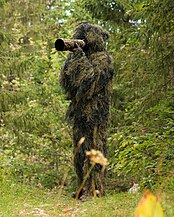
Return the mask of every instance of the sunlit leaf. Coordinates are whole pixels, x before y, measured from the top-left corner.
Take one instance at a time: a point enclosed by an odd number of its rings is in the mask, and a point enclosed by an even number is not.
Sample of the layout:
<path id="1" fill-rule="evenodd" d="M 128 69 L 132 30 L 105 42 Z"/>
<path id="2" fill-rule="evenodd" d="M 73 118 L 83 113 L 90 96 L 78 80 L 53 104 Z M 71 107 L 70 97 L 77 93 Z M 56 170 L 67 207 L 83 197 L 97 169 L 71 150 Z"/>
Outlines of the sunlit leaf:
<path id="1" fill-rule="evenodd" d="M 161 206 L 159 202 L 155 196 L 148 190 L 144 193 L 144 194 L 139 203 L 137 208 L 136 209 L 134 217 L 164 217 L 163 211 Z"/>
<path id="2" fill-rule="evenodd" d="M 144 8 L 144 3 L 142 4 L 135 4 L 134 7 L 136 10 L 142 10 L 143 6 Z"/>

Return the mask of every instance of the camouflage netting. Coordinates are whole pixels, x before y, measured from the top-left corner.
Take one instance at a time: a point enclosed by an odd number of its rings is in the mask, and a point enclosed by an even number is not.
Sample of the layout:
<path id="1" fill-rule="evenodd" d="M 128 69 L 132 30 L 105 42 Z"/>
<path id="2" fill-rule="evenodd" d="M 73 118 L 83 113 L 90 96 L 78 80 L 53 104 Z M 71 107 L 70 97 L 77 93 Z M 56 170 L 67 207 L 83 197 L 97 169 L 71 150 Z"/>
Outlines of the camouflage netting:
<path id="1" fill-rule="evenodd" d="M 77 27 L 73 36 L 74 39 L 83 39 L 87 45 L 82 49 L 78 48 L 74 50 L 74 52 L 70 53 L 60 74 L 60 83 L 66 93 L 68 98 L 71 102 L 67 114 L 68 118 L 73 122 L 74 157 L 74 164 L 78 179 L 79 187 L 91 165 L 89 161 L 86 157 L 86 151 L 93 149 L 100 150 L 106 158 L 107 156 L 107 132 L 109 119 L 109 115 L 111 88 L 111 82 L 114 73 L 110 56 L 106 50 L 106 41 L 108 38 L 108 33 L 98 26 L 90 24 L 87 22 L 83 22 Z M 88 195 L 94 195 L 94 188 L 102 196 L 105 192 L 105 172 L 103 172 L 102 168 L 98 163 L 92 171 L 89 177 L 85 183 L 84 191 L 82 192 Z M 85 137 L 85 141 L 79 145 L 79 140 L 83 137 Z"/>

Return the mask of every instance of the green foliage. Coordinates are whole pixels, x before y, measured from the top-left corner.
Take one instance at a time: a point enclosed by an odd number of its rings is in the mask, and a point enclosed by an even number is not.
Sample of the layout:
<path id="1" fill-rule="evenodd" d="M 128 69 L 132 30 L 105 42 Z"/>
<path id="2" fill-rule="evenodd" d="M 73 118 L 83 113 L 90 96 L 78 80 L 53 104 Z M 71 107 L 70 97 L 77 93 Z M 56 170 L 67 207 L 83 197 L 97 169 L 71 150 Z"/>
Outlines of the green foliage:
<path id="1" fill-rule="evenodd" d="M 116 75 L 113 84 L 111 119 L 111 124 L 109 141 L 110 153 L 109 176 L 114 179 L 125 180 L 129 187 L 134 182 L 139 182 L 142 187 L 146 186 L 151 187 L 160 186 L 172 189 L 174 185 L 173 159 L 174 141 L 174 102 L 173 98 L 174 92 L 174 62 L 173 55 L 174 33 L 174 2 L 170 1 L 135 0 L 131 1 L 126 0 L 102 1 L 93 0 L 59 1 L 44 1 L 0 0 L 0 134 L 0 179 L 4 182 L 12 178 L 18 181 L 41 185 L 52 188 L 62 183 L 64 173 L 68 170 L 68 178 L 65 184 L 69 184 L 74 178 L 72 170 L 72 152 L 71 131 L 65 120 L 65 115 L 68 104 L 59 85 L 58 78 L 59 71 L 66 57 L 66 53 L 57 53 L 54 48 L 54 40 L 60 37 L 69 37 L 77 23 L 85 19 L 101 25 L 110 32 L 110 41 L 107 48 L 112 53 Z"/>
<path id="2" fill-rule="evenodd" d="M 129 183 L 127 187 L 133 182 L 138 182 L 143 186 L 153 187 L 160 184 L 164 185 L 171 188 L 174 186 L 173 173 L 173 162 L 174 134 L 173 130 L 174 126 L 174 115 L 173 110 L 174 106 L 173 97 L 173 84 L 174 79 L 173 68 L 173 50 L 172 46 L 174 38 L 173 23 L 173 3 L 157 1 L 130 1 L 101 1 L 99 2 L 95 0 L 91 1 L 82 0 L 88 12 L 107 28 L 111 34 L 109 48 L 112 53 L 116 74 L 115 80 L 113 84 L 112 105 L 112 123 L 110 141 L 110 170 L 113 177 L 119 177 Z"/>
<path id="3" fill-rule="evenodd" d="M 67 35 L 68 33 L 63 31 L 62 22 L 67 16 L 63 10 L 66 6 L 66 2 L 53 5 L 56 3 L 42 3 L 34 1 L 30 2 L 16 1 L 9 1 L 8 3 L 4 3 L 1 9 L 1 17 L 0 22 L 2 27 L 0 41 L 1 50 L 0 53 L 0 66 L 1 70 L 0 77 L 0 109 L 1 121 L 0 136 L 1 168 L 0 179 L 5 180 L 9 178 L 13 178 L 22 182 L 30 182 L 34 184 L 39 184 L 48 187 L 53 187 L 60 184 L 64 175 L 67 170 L 72 171 L 71 154 L 71 137 L 70 130 L 65 121 L 65 112 L 68 103 L 64 99 L 63 94 L 58 82 L 58 73 L 65 58 L 64 56 L 55 52 L 54 46 L 54 42 L 57 36 L 57 27 L 60 30 L 59 35 Z M 56 8 L 62 6 L 62 13 L 57 14 Z M 57 15 L 62 20 L 59 23 Z M 14 18 L 13 22 L 11 19 L 12 15 Z"/>

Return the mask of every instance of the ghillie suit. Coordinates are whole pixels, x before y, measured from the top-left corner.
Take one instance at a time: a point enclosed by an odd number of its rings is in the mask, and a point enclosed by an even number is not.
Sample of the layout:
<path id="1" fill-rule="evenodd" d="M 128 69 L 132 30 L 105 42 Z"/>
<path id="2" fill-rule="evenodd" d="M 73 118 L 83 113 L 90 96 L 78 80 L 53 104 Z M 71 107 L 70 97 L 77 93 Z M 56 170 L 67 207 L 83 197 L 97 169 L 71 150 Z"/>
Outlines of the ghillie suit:
<path id="1" fill-rule="evenodd" d="M 108 38 L 108 33 L 98 26 L 90 24 L 87 22 L 83 22 L 77 27 L 73 36 L 74 39 L 81 39 L 85 41 L 86 45 L 83 49 L 78 48 L 74 50 L 74 52 L 70 53 L 60 74 L 60 83 L 67 95 L 67 97 L 71 102 L 66 115 L 72 120 L 73 124 L 74 157 L 74 164 L 78 179 L 78 187 L 80 186 L 91 165 L 89 161 L 86 157 L 86 151 L 93 149 L 101 151 L 106 158 L 107 154 L 107 133 L 109 118 L 110 99 L 111 91 L 111 82 L 114 73 L 111 62 L 111 58 L 106 51 L 106 41 Z M 96 164 L 85 183 L 84 191 L 79 194 L 84 193 L 88 195 L 95 195 L 94 190 L 101 196 L 105 194 L 105 172 L 102 171 L 102 167 L 98 164 Z M 86 140 L 81 144 L 78 143 L 83 136 Z"/>

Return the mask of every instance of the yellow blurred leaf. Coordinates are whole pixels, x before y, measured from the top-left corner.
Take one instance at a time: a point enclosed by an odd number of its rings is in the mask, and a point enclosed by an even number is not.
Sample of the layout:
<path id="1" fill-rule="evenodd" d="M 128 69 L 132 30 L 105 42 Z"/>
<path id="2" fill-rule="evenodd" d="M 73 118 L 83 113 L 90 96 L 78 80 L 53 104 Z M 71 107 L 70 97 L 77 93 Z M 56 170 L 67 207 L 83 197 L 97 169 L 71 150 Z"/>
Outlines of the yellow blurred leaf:
<path id="1" fill-rule="evenodd" d="M 163 210 L 160 204 L 160 203 L 154 195 L 148 190 L 144 193 L 144 194 L 139 203 L 136 209 L 134 217 L 164 217 Z"/>

